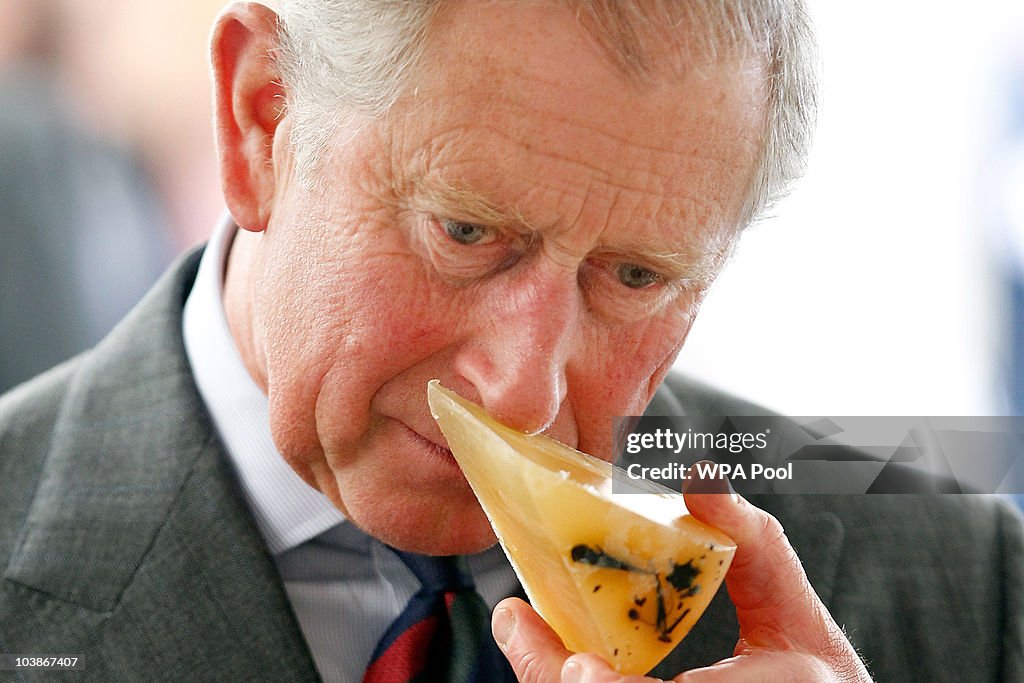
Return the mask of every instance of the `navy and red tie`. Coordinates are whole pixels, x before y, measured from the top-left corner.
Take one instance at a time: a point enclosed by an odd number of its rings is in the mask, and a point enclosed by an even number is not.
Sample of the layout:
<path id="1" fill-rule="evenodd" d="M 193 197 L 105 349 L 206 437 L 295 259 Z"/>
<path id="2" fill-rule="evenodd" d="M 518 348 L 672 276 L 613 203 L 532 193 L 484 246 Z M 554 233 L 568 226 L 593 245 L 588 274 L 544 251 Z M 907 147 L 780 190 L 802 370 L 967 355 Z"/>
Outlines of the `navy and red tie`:
<path id="1" fill-rule="evenodd" d="M 378 643 L 363 679 L 363 683 L 496 683 L 516 680 L 509 665 L 491 636 L 489 610 L 482 598 L 476 591 L 465 558 L 461 556 L 434 557 L 393 550 L 420 582 L 421 588 L 412 598 Z"/>

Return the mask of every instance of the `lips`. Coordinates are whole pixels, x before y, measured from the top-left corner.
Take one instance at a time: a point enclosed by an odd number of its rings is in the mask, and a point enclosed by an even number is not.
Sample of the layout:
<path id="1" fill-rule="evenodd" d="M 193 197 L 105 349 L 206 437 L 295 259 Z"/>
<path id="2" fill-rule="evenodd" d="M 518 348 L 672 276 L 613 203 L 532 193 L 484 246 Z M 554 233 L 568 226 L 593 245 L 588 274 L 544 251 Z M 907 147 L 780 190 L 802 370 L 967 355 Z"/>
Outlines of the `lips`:
<path id="1" fill-rule="evenodd" d="M 438 460 L 448 463 L 457 468 L 458 466 L 450 450 L 445 446 L 441 445 L 432 439 L 426 437 L 402 421 L 402 426 Z"/>

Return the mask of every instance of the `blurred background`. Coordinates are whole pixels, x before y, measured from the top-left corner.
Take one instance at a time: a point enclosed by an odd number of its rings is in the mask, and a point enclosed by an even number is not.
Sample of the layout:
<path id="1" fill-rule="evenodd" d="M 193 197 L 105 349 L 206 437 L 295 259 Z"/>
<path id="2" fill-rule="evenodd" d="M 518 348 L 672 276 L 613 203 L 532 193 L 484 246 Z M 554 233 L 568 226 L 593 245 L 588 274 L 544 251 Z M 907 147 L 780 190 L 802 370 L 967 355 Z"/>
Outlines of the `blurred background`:
<path id="1" fill-rule="evenodd" d="M 806 177 L 770 217 L 746 233 L 734 259 L 709 294 L 676 366 L 722 387 L 790 415 L 1024 415 L 1021 272 L 1024 267 L 1024 4 L 1018 0 L 980 0 L 970 3 L 877 0 L 849 3 L 809 0 L 820 42 L 823 92 L 818 134 Z"/>
<path id="2" fill-rule="evenodd" d="M 792 415 L 937 415 L 1024 414 L 1024 208 L 1024 4 L 1016 0 L 978 0 L 970 5 L 907 0 L 848 3 L 810 0 L 821 44 L 823 91 L 820 125 L 807 176 L 790 197 L 744 237 L 735 258 L 709 296 L 677 366 L 711 383 Z M 137 300 L 175 254 L 206 239 L 222 210 L 214 165 L 206 55 L 207 32 L 224 0 L 0 0 L 0 391 L 93 343 Z"/>
<path id="3" fill-rule="evenodd" d="M 224 0 L 0 0 L 0 392 L 96 343 L 132 307 L 178 253 L 205 240 L 222 209 L 215 166 L 207 65 L 207 34 Z"/>

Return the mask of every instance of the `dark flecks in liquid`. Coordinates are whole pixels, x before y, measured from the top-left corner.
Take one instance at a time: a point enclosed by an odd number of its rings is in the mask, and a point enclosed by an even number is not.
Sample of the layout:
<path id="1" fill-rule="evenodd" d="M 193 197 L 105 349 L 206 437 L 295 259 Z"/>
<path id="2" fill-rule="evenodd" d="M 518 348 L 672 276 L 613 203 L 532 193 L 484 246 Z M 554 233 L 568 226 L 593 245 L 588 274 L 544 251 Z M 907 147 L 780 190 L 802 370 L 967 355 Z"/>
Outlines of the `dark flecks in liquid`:
<path id="1" fill-rule="evenodd" d="M 571 558 L 575 562 L 596 566 L 643 573 L 650 573 L 631 565 L 608 554 L 599 548 L 595 548 L 582 544 L 578 544 L 571 549 Z"/>
<path id="2" fill-rule="evenodd" d="M 583 544 L 578 544 L 571 549 L 571 557 L 574 562 L 642 574 L 654 577 L 656 593 L 656 613 L 654 626 L 660 641 L 671 642 L 670 636 L 672 632 L 690 611 L 688 608 L 679 612 L 682 607 L 684 598 L 692 596 L 699 592 L 700 586 L 693 582 L 702 572 L 690 561 L 680 565 L 673 563 L 671 571 L 663 577 L 660 572 L 643 569 L 632 565 L 609 554 L 599 547 L 593 547 Z M 627 614 L 630 619 L 635 621 L 640 619 L 639 611 L 635 608 L 630 608 Z M 644 606 L 647 597 L 635 597 L 634 602 L 637 607 Z M 666 606 L 676 601 L 676 606 L 672 611 L 678 614 L 670 614 Z M 709 544 L 709 549 L 714 550 L 714 544 Z M 671 593 L 666 600 L 666 590 Z M 600 588 L 599 584 L 594 589 L 594 593 Z"/>
<path id="3" fill-rule="evenodd" d="M 700 570 L 690 562 L 680 565 L 674 565 L 672 571 L 667 575 L 666 580 L 678 591 L 682 591 L 690 589 L 695 578 L 700 575 Z"/>
<path id="4" fill-rule="evenodd" d="M 598 585 L 595 585 L 592 591 L 592 592 L 596 593 L 597 592 L 602 588 L 601 584 L 596 584 Z"/>

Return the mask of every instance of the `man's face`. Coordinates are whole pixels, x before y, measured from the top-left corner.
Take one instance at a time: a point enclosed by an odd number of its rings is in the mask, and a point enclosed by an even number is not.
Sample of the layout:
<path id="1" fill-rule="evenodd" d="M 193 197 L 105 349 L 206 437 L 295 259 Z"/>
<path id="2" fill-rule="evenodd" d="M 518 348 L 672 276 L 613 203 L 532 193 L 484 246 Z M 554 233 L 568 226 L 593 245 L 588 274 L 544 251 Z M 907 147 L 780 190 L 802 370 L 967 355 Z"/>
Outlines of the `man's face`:
<path id="1" fill-rule="evenodd" d="M 440 19 L 413 84 L 384 119 L 339 131 L 317 190 L 283 177 L 267 231 L 259 238 L 253 313 L 254 365 L 269 394 L 273 435 L 286 460 L 362 528 L 392 545 L 435 554 L 477 551 L 494 542 L 493 534 L 427 409 L 426 384 L 433 377 L 519 429 L 545 432 L 588 453 L 611 459 L 612 417 L 641 412 L 678 351 L 732 238 L 753 169 L 762 119 L 759 75 L 736 64 L 702 66 L 683 78 L 631 85 L 579 27 L 573 13 L 554 3 L 465 4 Z"/>

